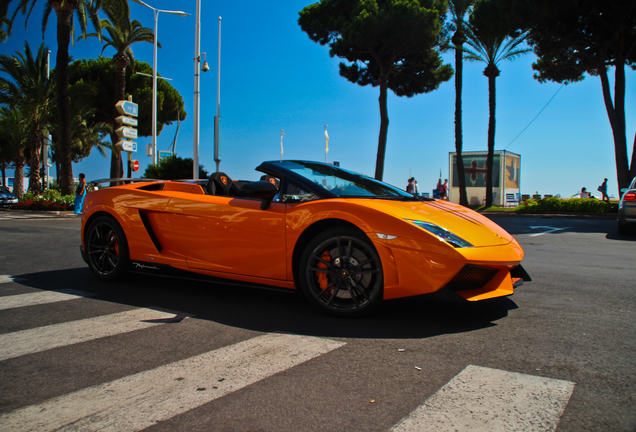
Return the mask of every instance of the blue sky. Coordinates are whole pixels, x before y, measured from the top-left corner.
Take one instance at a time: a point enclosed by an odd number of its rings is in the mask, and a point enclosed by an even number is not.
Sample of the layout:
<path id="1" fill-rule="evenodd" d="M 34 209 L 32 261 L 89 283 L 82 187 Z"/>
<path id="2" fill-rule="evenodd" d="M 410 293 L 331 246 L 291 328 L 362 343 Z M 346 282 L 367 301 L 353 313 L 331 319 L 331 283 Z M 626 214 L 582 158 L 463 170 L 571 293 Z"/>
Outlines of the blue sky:
<path id="1" fill-rule="evenodd" d="M 211 71 L 201 74 L 200 133 L 200 162 L 209 173 L 215 170 L 213 147 L 217 91 L 218 17 L 222 16 L 221 65 L 221 104 L 222 132 L 220 169 L 235 179 L 257 179 L 255 168 L 262 160 L 280 160 L 280 130 L 284 130 L 284 158 L 325 161 L 323 126 L 327 125 L 330 138 L 328 161 L 339 161 L 342 167 L 374 176 L 379 126 L 378 88 L 357 86 L 338 75 L 338 59 L 329 57 L 328 49 L 311 41 L 297 24 L 298 12 L 315 0 L 264 1 L 260 0 L 203 0 L 201 8 L 201 51 L 206 52 Z M 571 196 L 583 187 L 595 191 L 605 177 L 609 178 L 610 195 L 618 196 L 613 137 L 603 102 L 600 79 L 589 76 L 583 81 L 563 87 L 556 83 L 541 84 L 533 78 L 531 66 L 536 57 L 531 53 L 519 59 L 500 64 L 501 74 L 497 81 L 497 114 L 496 149 L 521 154 L 521 192 Z M 444 177 L 448 178 L 449 152 L 454 152 L 454 78 L 430 93 L 404 99 L 389 93 L 388 112 L 390 120 L 383 180 L 403 188 L 409 175 L 416 177 L 422 191 L 434 188 L 441 170 Z M 180 126 L 176 149 L 180 157 L 193 157 L 194 50 L 196 1 L 147 0 L 155 8 L 188 11 L 189 17 L 159 14 L 158 35 L 163 48 L 158 50 L 158 73 L 172 79 L 171 83 L 184 98 L 188 118 Z M 488 90 L 483 64 L 466 62 L 464 67 L 463 118 L 464 151 L 485 151 L 487 146 Z M 12 36 L 0 48 L 0 52 L 10 54 L 23 49 L 24 39 L 35 49 L 42 42 L 41 21 L 44 1 L 39 1 L 25 29 L 23 15 L 17 15 Z M 96 152 L 73 167 L 75 177 L 83 171 L 89 179 L 108 178 L 110 157 L 104 158 Z M 636 124 L 636 94 L 633 90 L 636 72 L 626 68 L 627 78 L 626 108 L 628 150 L 630 157 Z M 99 57 L 102 47 L 96 38 L 78 41 L 69 50 L 74 59 Z M 152 11 L 131 1 L 131 16 L 150 29 L 155 25 Z M 51 62 L 55 64 L 57 19 L 52 12 L 44 39 L 51 52 Z M 152 43 L 139 43 L 132 46 L 136 59 L 153 64 Z M 165 127 L 157 141 L 159 150 L 167 150 L 177 130 L 174 124 Z M 141 165 L 138 178 L 150 161 L 143 150 L 151 137 L 139 137 L 140 151 L 133 156 Z M 528 128 L 516 139 L 554 95 L 553 100 Z M 444 54 L 445 62 L 454 64 L 453 52 Z M 115 51 L 108 47 L 103 54 L 111 58 Z"/>

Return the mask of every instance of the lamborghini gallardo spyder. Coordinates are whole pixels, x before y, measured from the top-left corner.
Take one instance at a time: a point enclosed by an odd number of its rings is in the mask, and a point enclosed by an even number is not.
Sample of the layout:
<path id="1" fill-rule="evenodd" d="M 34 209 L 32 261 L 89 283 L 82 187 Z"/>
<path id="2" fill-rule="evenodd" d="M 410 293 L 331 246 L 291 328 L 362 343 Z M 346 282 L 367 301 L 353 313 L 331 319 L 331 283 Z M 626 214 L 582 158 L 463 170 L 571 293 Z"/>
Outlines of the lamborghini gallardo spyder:
<path id="1" fill-rule="evenodd" d="M 372 310 L 384 300 L 444 291 L 462 301 L 475 301 L 511 295 L 515 287 L 530 278 L 521 265 L 524 250 L 512 236 L 487 218 L 467 208 L 445 201 L 418 197 L 372 178 L 324 163 L 292 160 L 264 162 L 258 168 L 260 181 L 235 181 L 219 171 L 204 181 L 138 181 L 90 192 L 85 199 L 82 217 L 82 256 L 96 277 L 105 280 L 119 279 L 129 272 L 143 272 L 157 275 L 222 280 L 226 284 L 247 284 L 301 291 L 310 303 L 328 313 L 338 315 L 354 315 Z"/>

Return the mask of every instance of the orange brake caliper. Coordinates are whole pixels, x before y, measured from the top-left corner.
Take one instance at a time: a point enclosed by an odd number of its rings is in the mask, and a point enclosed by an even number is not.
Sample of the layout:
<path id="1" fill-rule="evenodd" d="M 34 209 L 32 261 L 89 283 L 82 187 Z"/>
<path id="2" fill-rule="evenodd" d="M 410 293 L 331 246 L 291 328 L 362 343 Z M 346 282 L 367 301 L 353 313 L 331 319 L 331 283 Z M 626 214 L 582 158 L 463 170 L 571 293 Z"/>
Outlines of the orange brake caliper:
<path id="1" fill-rule="evenodd" d="M 317 271 L 316 274 L 318 279 L 318 283 L 321 289 L 321 290 L 325 290 L 329 284 L 328 276 L 326 272 Z M 323 260 L 329 262 L 331 261 L 331 257 L 328 251 L 324 251 L 320 258 Z M 324 262 L 319 262 L 317 267 L 321 269 L 328 269 L 328 267 Z"/>

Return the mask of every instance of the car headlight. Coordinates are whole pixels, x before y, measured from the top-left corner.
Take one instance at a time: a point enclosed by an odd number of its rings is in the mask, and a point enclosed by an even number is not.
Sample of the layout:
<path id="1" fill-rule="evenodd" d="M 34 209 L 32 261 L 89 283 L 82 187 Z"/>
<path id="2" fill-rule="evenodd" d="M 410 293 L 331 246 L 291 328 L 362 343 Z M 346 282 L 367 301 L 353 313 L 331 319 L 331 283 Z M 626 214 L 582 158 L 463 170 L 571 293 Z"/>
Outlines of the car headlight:
<path id="1" fill-rule="evenodd" d="M 409 222 L 421 228 L 437 237 L 441 241 L 446 242 L 456 248 L 460 248 L 473 247 L 473 245 L 456 235 L 446 229 L 434 224 L 427 222 L 417 220 L 405 219 Z"/>

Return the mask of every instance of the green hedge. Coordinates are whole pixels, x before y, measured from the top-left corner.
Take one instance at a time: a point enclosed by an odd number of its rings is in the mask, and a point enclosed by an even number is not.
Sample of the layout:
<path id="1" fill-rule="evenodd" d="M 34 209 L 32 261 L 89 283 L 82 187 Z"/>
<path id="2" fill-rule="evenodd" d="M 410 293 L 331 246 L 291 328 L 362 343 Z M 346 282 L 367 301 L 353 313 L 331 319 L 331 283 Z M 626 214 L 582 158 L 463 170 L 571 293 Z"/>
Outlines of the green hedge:
<path id="1" fill-rule="evenodd" d="M 615 203 L 607 202 L 592 198 L 577 198 L 563 199 L 555 197 L 551 197 L 538 201 L 531 199 L 524 202 L 514 210 L 518 213 L 540 213 L 563 212 L 592 213 L 608 213 L 617 212 L 617 207 Z"/>

